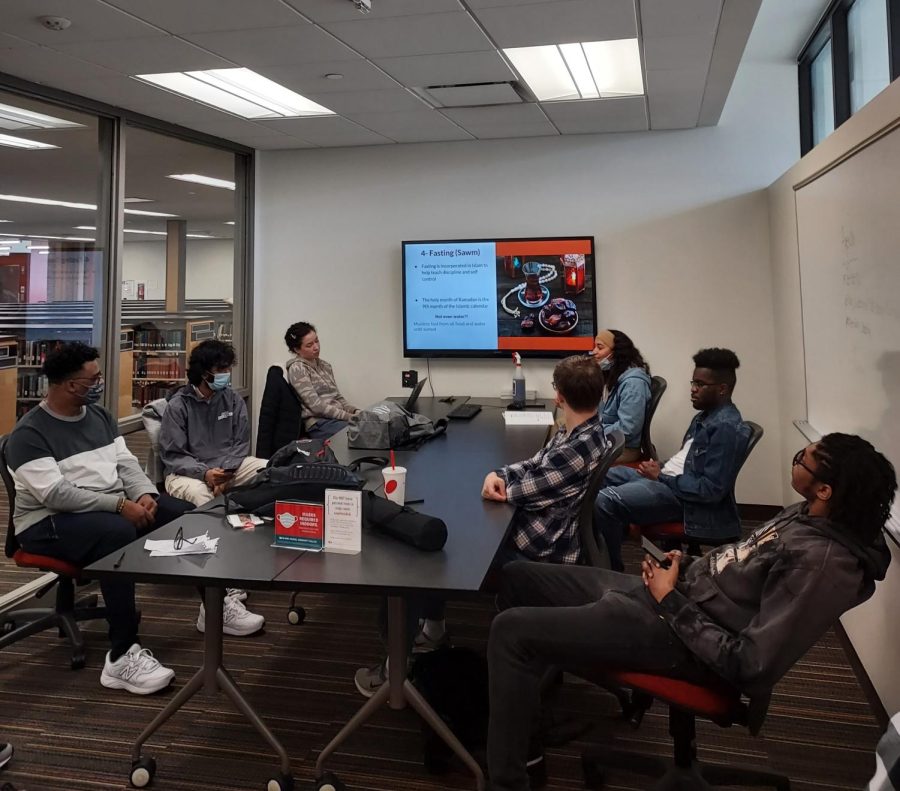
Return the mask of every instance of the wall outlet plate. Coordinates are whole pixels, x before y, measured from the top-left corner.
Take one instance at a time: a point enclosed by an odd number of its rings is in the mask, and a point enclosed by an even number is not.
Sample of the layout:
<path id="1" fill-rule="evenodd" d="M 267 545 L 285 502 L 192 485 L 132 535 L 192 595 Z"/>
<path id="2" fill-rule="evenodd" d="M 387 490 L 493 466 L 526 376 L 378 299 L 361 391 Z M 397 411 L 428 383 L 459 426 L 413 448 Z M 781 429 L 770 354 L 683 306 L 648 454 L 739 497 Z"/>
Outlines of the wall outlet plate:
<path id="1" fill-rule="evenodd" d="M 418 382 L 418 373 L 414 370 L 402 371 L 402 386 L 406 388 L 412 388 L 416 386 Z"/>

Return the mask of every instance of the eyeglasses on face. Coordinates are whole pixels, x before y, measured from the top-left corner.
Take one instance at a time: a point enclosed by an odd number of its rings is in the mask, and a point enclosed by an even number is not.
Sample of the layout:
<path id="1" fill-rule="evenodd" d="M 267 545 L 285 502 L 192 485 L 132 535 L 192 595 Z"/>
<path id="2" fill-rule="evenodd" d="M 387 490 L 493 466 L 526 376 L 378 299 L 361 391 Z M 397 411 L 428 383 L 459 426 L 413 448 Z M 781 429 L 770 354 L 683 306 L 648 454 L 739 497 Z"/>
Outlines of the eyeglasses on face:
<path id="1" fill-rule="evenodd" d="M 814 478 L 823 483 L 828 483 L 827 477 L 823 477 L 822 473 L 809 467 L 804 461 L 806 448 L 802 448 L 794 456 L 792 460 L 792 466 L 800 466 L 810 474 Z"/>
<path id="2" fill-rule="evenodd" d="M 706 387 L 712 387 L 716 386 L 721 383 L 713 382 L 705 382 L 700 380 L 692 379 L 689 383 L 691 390 L 698 390 L 702 389 Z"/>
<path id="3" fill-rule="evenodd" d="M 71 377 L 71 381 L 80 381 L 89 382 L 93 384 L 97 384 L 105 379 L 102 371 L 95 376 L 93 377 Z"/>

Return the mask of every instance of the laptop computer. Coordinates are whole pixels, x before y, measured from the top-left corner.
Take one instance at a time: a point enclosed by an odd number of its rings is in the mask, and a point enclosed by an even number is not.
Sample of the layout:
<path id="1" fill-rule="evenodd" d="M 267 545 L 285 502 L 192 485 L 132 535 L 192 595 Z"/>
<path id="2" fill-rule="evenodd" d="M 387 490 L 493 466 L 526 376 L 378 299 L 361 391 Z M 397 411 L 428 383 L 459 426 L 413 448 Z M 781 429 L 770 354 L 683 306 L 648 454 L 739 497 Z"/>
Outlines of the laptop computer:
<path id="1" fill-rule="evenodd" d="M 408 411 L 413 411 L 419 396 L 426 383 L 428 378 L 424 377 L 423 379 L 419 380 L 409 396 L 403 407 Z"/>

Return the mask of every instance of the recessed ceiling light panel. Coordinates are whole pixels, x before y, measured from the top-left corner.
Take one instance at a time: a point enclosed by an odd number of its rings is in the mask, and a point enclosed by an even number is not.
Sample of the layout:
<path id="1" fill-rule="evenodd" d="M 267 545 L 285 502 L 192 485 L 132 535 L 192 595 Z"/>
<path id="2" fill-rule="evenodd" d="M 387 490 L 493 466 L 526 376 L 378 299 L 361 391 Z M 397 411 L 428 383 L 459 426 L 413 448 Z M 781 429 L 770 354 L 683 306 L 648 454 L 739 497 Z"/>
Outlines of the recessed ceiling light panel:
<path id="1" fill-rule="evenodd" d="M 29 140 L 11 135 L 4 134 L 0 134 L 0 146 L 31 150 L 52 149 L 58 148 L 58 146 L 38 141 Z"/>
<path id="2" fill-rule="evenodd" d="M 231 190 L 235 190 L 235 182 L 203 175 L 199 174 L 171 174 L 166 177 L 177 180 L 201 184 L 207 186 L 222 188 Z"/>
<path id="3" fill-rule="evenodd" d="M 82 124 L 5 104 L 0 103 L 0 128 L 13 130 L 22 129 L 53 129 L 82 127 Z"/>

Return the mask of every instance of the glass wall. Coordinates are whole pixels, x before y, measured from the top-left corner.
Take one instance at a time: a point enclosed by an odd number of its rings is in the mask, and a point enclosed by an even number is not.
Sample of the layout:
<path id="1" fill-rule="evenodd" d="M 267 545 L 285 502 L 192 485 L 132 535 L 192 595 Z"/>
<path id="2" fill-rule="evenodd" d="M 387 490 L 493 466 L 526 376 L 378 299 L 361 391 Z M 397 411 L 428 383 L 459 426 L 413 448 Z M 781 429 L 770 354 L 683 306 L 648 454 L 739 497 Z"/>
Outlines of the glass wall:
<path id="1" fill-rule="evenodd" d="M 234 336 L 235 294 L 240 298 L 243 289 L 235 287 L 235 260 L 240 260 L 240 251 L 235 249 L 237 223 L 241 222 L 237 171 L 242 161 L 234 153 L 129 126 L 127 130 L 121 292 L 122 344 L 118 386 L 118 413 L 120 418 L 139 412 L 143 406 L 184 383 L 187 358 L 194 345 L 209 337 L 232 341 Z M 234 368 L 235 385 L 242 384 L 243 365 Z"/>
<path id="2" fill-rule="evenodd" d="M 813 145 L 817 144 L 831 133 L 834 129 L 834 106 L 832 64 L 832 41 L 828 40 L 813 60 L 810 68 L 813 138 Z"/>
<path id="3" fill-rule="evenodd" d="M 17 419 L 40 401 L 47 387 L 40 366 L 48 351 L 61 341 L 82 340 L 103 348 L 102 298 L 107 258 L 101 236 L 96 231 L 105 178 L 104 161 L 108 159 L 101 149 L 100 118 L 9 93 L 0 92 L 0 321 L 0 434 L 9 432 Z"/>
<path id="4" fill-rule="evenodd" d="M 855 112 L 889 84 L 890 78 L 887 7 L 884 0 L 855 0 L 847 15 L 848 42 L 849 54 L 851 111 Z"/>

